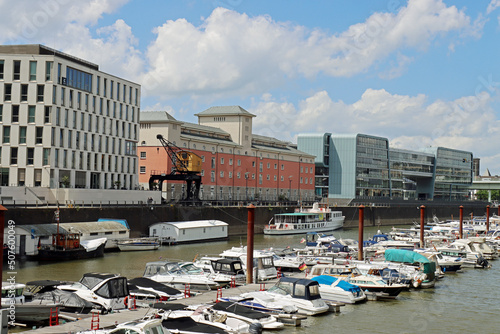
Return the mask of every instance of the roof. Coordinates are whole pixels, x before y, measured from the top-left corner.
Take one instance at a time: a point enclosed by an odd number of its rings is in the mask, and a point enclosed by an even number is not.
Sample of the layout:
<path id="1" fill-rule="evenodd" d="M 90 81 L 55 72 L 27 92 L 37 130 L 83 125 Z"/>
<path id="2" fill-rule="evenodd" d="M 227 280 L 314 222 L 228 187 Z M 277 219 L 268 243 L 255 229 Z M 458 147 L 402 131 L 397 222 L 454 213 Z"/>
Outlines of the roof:
<path id="1" fill-rule="evenodd" d="M 28 232 L 30 232 L 34 236 L 49 236 L 54 234 L 57 233 L 57 225 L 55 224 L 34 224 L 30 225 L 18 225 L 15 227 L 23 229 Z M 66 232 L 63 228 L 62 233 Z"/>
<path id="2" fill-rule="evenodd" d="M 169 222 L 161 222 L 154 224 L 150 225 L 150 227 L 156 226 L 157 225 L 168 224 L 173 226 L 179 229 L 198 228 L 204 227 L 225 226 L 229 225 L 228 224 L 222 221 L 218 220 L 199 220 L 197 221 L 191 221 Z"/>
<path id="3" fill-rule="evenodd" d="M 167 112 L 165 111 L 141 111 L 140 114 L 140 122 L 160 122 L 173 121 L 177 121 L 176 119 Z"/>
<path id="4" fill-rule="evenodd" d="M 130 230 L 119 222 L 113 221 L 102 221 L 100 222 L 86 222 L 64 223 L 60 223 L 59 225 L 69 232 L 89 233 L 94 232 L 119 231 Z"/>
<path id="5" fill-rule="evenodd" d="M 241 107 L 239 106 L 215 106 L 207 109 L 197 114 L 194 115 L 197 116 L 220 116 L 237 115 L 241 115 L 253 117 L 256 117 L 256 115 L 250 113 Z"/>
<path id="6" fill-rule="evenodd" d="M 229 133 L 219 128 L 215 127 L 197 124 L 195 123 L 183 122 L 182 126 L 184 131 L 189 130 L 199 131 L 204 132 L 214 132 L 222 135 L 229 136 Z"/>

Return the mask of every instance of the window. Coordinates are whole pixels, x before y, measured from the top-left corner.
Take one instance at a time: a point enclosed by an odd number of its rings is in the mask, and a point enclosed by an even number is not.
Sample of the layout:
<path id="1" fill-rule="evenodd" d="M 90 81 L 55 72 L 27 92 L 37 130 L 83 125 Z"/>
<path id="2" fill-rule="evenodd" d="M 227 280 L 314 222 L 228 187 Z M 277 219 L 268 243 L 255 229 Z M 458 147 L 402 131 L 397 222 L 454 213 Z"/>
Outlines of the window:
<path id="1" fill-rule="evenodd" d="M 34 165 L 34 148 L 28 148 L 27 151 L 27 159 L 26 164 L 29 165 Z"/>
<path id="2" fill-rule="evenodd" d="M 52 72 L 53 62 L 49 61 L 46 62 L 45 76 L 45 80 L 48 81 L 52 81 Z"/>
<path id="3" fill-rule="evenodd" d="M 30 66 L 29 81 L 36 81 L 37 62 L 38 61 L 30 61 L 29 64 Z"/>
<path id="4" fill-rule="evenodd" d="M 241 166 L 241 161 L 239 158 L 237 161 L 237 165 L 240 166 Z"/>
<path id="5" fill-rule="evenodd" d="M 103 80 L 103 96 L 106 97 L 107 97 L 107 80 L 105 77 Z"/>
<path id="6" fill-rule="evenodd" d="M 77 92 L 77 109 L 81 109 L 81 92 Z"/>
<path id="7" fill-rule="evenodd" d="M 0 105 L 0 122 L 3 122 L 3 105 Z"/>
<path id="8" fill-rule="evenodd" d="M 38 144 L 42 144 L 43 138 L 43 127 L 36 127 L 36 136 L 35 143 Z"/>
<path id="9" fill-rule="evenodd" d="M 20 75 L 21 61 L 15 60 L 13 64 L 13 80 L 20 80 Z"/>
<path id="10" fill-rule="evenodd" d="M 140 152 L 140 159 L 146 159 L 146 152 Z"/>
<path id="11" fill-rule="evenodd" d="M 224 163 L 224 158 L 221 158 L 220 160 L 220 164 L 223 165 Z"/>
<path id="12" fill-rule="evenodd" d="M 310 172 L 312 175 L 313 171 L 313 167 L 310 167 Z"/>
<path id="13" fill-rule="evenodd" d="M 28 85 L 26 84 L 22 84 L 21 87 L 21 96 L 20 101 L 23 102 L 27 102 L 28 98 Z"/>
<path id="14" fill-rule="evenodd" d="M 50 106 L 46 106 L 45 109 L 44 119 L 44 123 L 51 123 L 51 108 Z"/>
<path id="15" fill-rule="evenodd" d="M 14 123 L 18 123 L 19 121 L 19 105 L 12 105 L 11 114 L 11 122 Z"/>
<path id="16" fill-rule="evenodd" d="M 25 126 L 21 126 L 19 129 L 19 144 L 26 144 L 26 139 L 27 127 Z"/>
<path id="17" fill-rule="evenodd" d="M 28 106 L 28 123 L 35 123 L 35 113 L 36 107 L 34 106 Z"/>
<path id="18" fill-rule="evenodd" d="M 44 85 L 37 85 L 37 102 L 44 102 Z"/>
<path id="19" fill-rule="evenodd" d="M 0 60 L 0 80 L 3 80 L 4 78 L 4 60 Z"/>
<path id="20" fill-rule="evenodd" d="M 216 162 L 215 157 L 212 157 L 211 162 L 211 168 L 215 168 Z"/>
<path id="21" fill-rule="evenodd" d="M 141 174 L 145 174 L 146 172 L 146 166 L 140 166 L 140 172 Z"/>
<path id="22" fill-rule="evenodd" d="M 12 84 L 7 84 L 7 82 L 4 86 L 4 101 L 11 101 L 12 88 Z"/>
<path id="23" fill-rule="evenodd" d="M 16 148 L 12 147 L 11 150 L 10 164 L 13 165 L 17 165 L 18 153 L 18 148 Z"/>
<path id="24" fill-rule="evenodd" d="M 99 95 L 100 93 L 100 76 L 97 76 L 96 83 L 96 94 Z"/>
<path id="25" fill-rule="evenodd" d="M 61 105 L 64 106 L 65 104 L 65 88 L 63 87 L 61 87 Z"/>
<path id="26" fill-rule="evenodd" d="M 92 74 L 87 73 L 70 67 L 67 67 L 66 71 L 67 83 L 68 86 L 89 92 L 92 92 Z"/>
<path id="27" fill-rule="evenodd" d="M 220 177 L 223 178 L 224 176 L 224 171 L 221 171 L 220 173 Z"/>
<path id="28" fill-rule="evenodd" d="M 69 90 L 69 107 L 72 108 L 73 106 L 73 90 Z"/>
<path id="29" fill-rule="evenodd" d="M 281 165 L 281 170 L 284 170 L 284 164 Z"/>
<path id="30" fill-rule="evenodd" d="M 213 171 L 211 171 L 211 182 L 215 182 L 215 172 Z"/>
<path id="31" fill-rule="evenodd" d="M 44 148 L 43 151 L 43 165 L 49 165 L 50 163 L 50 148 Z"/>

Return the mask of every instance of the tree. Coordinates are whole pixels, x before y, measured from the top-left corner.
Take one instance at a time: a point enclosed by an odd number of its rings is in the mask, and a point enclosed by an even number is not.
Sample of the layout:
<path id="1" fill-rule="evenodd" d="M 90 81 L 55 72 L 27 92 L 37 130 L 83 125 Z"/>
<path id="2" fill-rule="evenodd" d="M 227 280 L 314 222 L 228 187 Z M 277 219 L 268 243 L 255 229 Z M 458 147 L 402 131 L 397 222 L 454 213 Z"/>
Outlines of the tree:
<path id="1" fill-rule="evenodd" d="M 488 200 L 488 191 L 486 190 L 480 190 L 476 192 L 477 199 L 482 200 Z M 491 190 L 491 200 L 500 200 L 500 190 Z"/>

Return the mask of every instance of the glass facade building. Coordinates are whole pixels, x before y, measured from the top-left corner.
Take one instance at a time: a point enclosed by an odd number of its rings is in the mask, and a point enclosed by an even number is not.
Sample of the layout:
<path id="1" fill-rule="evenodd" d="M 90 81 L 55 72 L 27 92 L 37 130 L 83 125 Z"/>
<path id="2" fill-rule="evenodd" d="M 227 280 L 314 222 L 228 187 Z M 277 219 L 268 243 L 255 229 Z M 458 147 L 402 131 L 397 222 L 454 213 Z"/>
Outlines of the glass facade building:
<path id="1" fill-rule="evenodd" d="M 322 134 L 299 134 L 297 141 L 298 149 L 316 156 L 315 191 L 317 198 L 359 199 L 382 198 L 416 199 L 423 200 L 431 199 L 454 200 L 460 200 L 467 199 L 469 195 L 469 187 L 472 183 L 473 154 L 469 152 L 440 147 L 434 148 L 427 148 L 421 151 L 390 148 L 388 139 L 364 134 L 336 135 L 326 133 Z"/>

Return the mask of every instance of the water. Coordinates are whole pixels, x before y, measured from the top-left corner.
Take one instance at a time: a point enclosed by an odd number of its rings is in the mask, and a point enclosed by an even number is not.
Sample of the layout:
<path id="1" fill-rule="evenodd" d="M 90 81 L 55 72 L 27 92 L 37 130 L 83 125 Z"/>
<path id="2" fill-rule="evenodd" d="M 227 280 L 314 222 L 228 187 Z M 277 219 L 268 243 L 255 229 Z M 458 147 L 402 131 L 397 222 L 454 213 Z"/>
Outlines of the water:
<path id="1" fill-rule="evenodd" d="M 437 283 L 435 289 L 415 290 L 401 293 L 396 300 L 372 302 L 356 305 L 347 305 L 341 308 L 341 313 L 337 315 L 329 314 L 317 317 L 310 317 L 303 322 L 303 326 L 297 328 L 287 327 L 284 333 L 332 333 L 332 329 L 337 332 L 358 333 L 453 333 L 461 332 L 480 333 L 496 333 L 500 327 L 499 307 L 500 301 L 500 261 L 492 261 L 492 268 L 487 270 L 471 269 L 464 269 L 462 273 L 449 274 Z M 117 273 L 130 278 L 142 276 L 146 262 L 167 259 L 193 260 L 196 256 L 215 255 L 233 246 L 246 245 L 246 237 L 233 237 L 227 241 L 162 247 L 156 251 L 106 253 L 103 258 L 55 263 L 39 263 L 35 261 L 17 262 L 16 275 L 17 281 L 23 283 L 33 280 L 50 279 L 77 281 L 87 272 L 106 272 Z M 304 235 L 286 236 L 272 236 L 256 235 L 254 241 L 255 249 L 262 249 L 272 247 L 304 247 L 300 242 Z M 336 237 L 352 238 L 357 239 L 358 229 L 344 229 L 334 233 Z M 365 239 L 374 234 L 378 228 L 365 228 Z M 7 270 L 4 266 L 4 281 Z M 382 227 L 381 231 L 389 231 Z"/>

